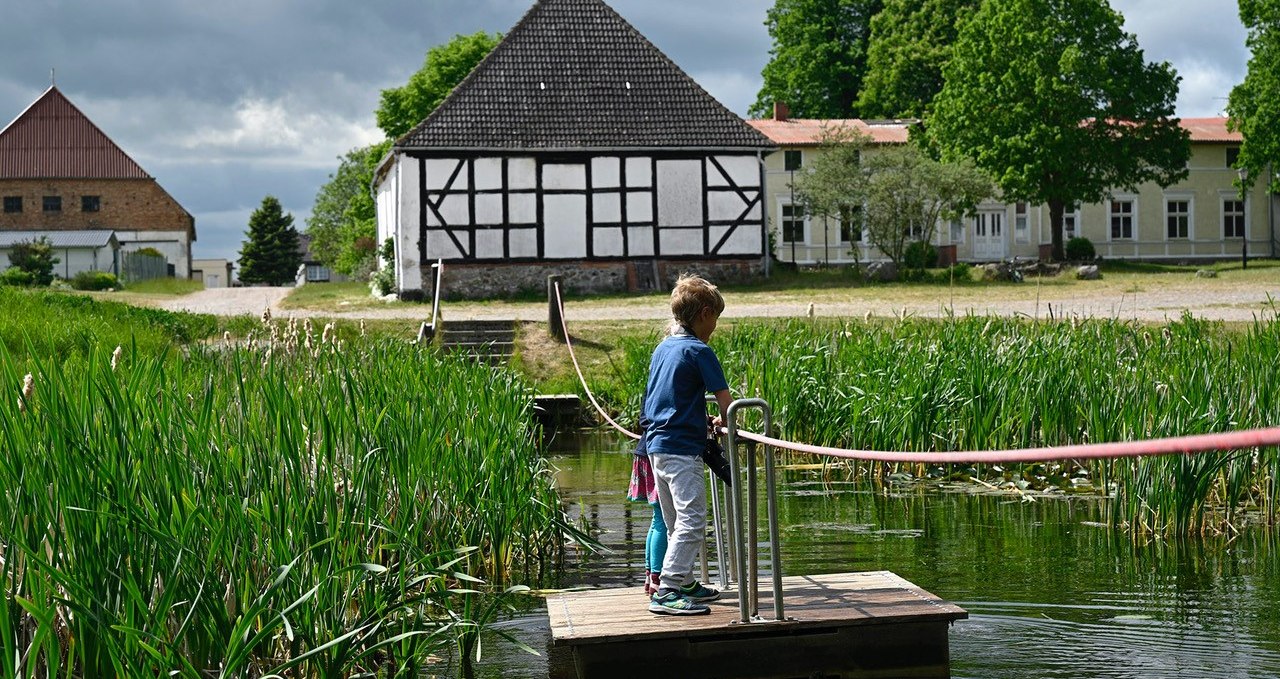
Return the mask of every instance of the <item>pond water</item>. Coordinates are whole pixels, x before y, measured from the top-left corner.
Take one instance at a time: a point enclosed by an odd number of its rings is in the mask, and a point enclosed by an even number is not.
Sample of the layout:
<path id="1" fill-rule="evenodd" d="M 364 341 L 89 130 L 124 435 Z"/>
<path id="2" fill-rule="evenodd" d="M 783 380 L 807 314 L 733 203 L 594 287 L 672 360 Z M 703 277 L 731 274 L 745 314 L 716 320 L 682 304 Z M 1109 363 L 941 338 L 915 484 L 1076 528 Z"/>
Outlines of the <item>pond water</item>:
<path id="1" fill-rule="evenodd" d="M 952 676 L 978 679 L 1068 677 L 1128 678 L 1167 677 L 1280 677 L 1280 544 L 1261 531 L 1227 539 L 1163 542 L 1142 546 L 1093 524 L 1101 520 L 1097 499 L 1051 498 L 1028 502 L 1003 496 L 977 495 L 911 487 L 888 495 L 836 482 L 825 482 L 813 469 L 790 469 L 779 478 L 783 572 L 792 575 L 887 569 L 967 610 L 971 616 L 950 629 Z M 570 517 L 581 517 L 610 553 L 571 555 L 561 585 L 638 586 L 642 580 L 643 539 L 649 523 L 648 506 L 624 501 L 631 462 L 629 442 L 609 434 L 561 436 L 548 450 Z M 546 678 L 546 661 L 498 641 L 489 645 L 482 667 L 486 677 Z M 546 649 L 550 635 L 544 607 L 531 609 L 503 626 L 533 648 Z M 760 558 L 767 563 L 767 543 Z"/>

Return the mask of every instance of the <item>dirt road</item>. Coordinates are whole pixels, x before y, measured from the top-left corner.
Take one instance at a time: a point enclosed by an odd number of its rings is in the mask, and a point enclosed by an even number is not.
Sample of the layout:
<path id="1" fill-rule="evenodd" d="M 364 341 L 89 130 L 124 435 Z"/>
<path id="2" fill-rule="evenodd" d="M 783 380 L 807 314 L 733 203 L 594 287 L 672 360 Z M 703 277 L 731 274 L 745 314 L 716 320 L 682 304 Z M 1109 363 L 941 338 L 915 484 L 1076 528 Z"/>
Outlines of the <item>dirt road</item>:
<path id="1" fill-rule="evenodd" d="M 962 289 L 954 296 L 945 288 L 939 288 L 936 296 L 913 295 L 903 298 L 888 289 L 882 297 L 853 296 L 831 291 L 742 294 L 730 299 L 725 318 L 768 317 L 805 317 L 812 303 L 815 317 L 913 316 L 940 317 L 951 315 L 1017 315 L 1036 318 L 1084 316 L 1159 321 L 1178 318 L 1186 310 L 1198 317 L 1230 321 L 1248 321 L 1258 316 L 1275 314 L 1270 299 L 1280 300 L 1280 277 L 1273 283 L 1239 286 L 1153 284 L 1138 292 L 1094 292 L 1079 287 L 1066 291 L 1046 288 L 1036 299 L 1028 288 L 1023 298 L 1000 299 L 981 289 Z M 281 309 L 280 304 L 292 288 L 214 288 L 157 304 L 163 308 L 221 315 L 260 315 L 266 307 L 276 316 L 422 320 L 431 312 L 427 306 L 397 304 L 342 312 Z M 568 321 L 646 319 L 664 320 L 669 315 L 663 296 L 603 301 L 583 300 L 566 304 Z M 445 302 L 441 314 L 448 319 L 508 319 L 535 321 L 547 319 L 546 303 L 536 302 L 510 303 Z"/>

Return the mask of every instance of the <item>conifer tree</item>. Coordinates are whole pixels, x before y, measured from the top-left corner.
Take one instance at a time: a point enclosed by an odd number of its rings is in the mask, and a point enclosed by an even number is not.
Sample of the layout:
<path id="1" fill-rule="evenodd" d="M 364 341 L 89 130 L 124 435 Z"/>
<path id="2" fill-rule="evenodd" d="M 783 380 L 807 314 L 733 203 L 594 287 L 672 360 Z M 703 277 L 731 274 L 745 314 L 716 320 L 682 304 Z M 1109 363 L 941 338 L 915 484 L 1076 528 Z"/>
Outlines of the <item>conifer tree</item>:
<path id="1" fill-rule="evenodd" d="M 239 260 L 241 282 L 251 284 L 285 285 L 294 282 L 302 257 L 299 248 L 298 232 L 293 225 L 293 215 L 284 213 L 278 198 L 268 195 L 263 200 L 261 205 L 250 217 L 247 238 L 242 247 Z"/>

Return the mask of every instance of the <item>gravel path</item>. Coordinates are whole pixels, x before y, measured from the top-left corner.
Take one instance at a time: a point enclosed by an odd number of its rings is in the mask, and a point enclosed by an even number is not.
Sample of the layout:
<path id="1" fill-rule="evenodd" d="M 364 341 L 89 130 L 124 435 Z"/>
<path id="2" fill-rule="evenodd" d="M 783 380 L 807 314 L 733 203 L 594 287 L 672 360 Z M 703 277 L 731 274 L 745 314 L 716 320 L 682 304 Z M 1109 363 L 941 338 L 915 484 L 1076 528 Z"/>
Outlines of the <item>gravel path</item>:
<path id="1" fill-rule="evenodd" d="M 1260 315 L 1273 313 L 1269 298 L 1280 300 L 1280 276 L 1274 284 L 1226 287 L 1169 285 L 1145 292 L 1091 294 L 1076 287 L 1071 293 L 1049 292 L 1038 299 L 975 301 L 971 298 L 951 304 L 946 289 L 940 289 L 937 301 L 894 302 L 891 291 L 887 298 L 874 300 L 856 299 L 843 300 L 826 290 L 815 296 L 813 314 L 820 317 L 907 316 L 928 317 L 971 314 L 1018 315 L 1037 318 L 1081 316 L 1161 321 L 1180 317 L 1185 309 L 1200 318 L 1229 321 L 1248 321 Z M 430 307 L 394 305 L 343 312 L 281 309 L 279 305 L 292 288 L 214 288 L 159 303 L 162 308 L 220 315 L 258 315 L 269 306 L 275 316 L 424 320 Z M 493 303 L 443 302 L 441 315 L 454 320 L 514 319 L 528 321 L 546 320 L 546 303 Z M 621 299 L 617 304 L 568 305 L 567 318 L 572 321 L 646 319 L 665 320 L 669 312 L 659 297 L 652 303 L 639 304 Z M 801 301 L 752 302 L 735 304 L 731 296 L 725 318 L 770 317 L 803 317 L 809 313 L 809 303 Z"/>

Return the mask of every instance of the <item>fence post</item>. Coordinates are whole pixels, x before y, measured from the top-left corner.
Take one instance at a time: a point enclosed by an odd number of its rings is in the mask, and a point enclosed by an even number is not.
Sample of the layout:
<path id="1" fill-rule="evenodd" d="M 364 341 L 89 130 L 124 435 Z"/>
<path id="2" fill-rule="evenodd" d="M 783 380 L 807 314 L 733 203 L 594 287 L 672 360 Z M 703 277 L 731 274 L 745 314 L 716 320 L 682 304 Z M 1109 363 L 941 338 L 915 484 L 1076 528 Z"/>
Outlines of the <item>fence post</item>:
<path id="1" fill-rule="evenodd" d="M 562 280 L 562 276 L 558 274 L 548 275 L 547 282 L 549 335 L 562 343 L 566 341 L 564 330 L 562 312 L 557 292 L 557 288 Z"/>

